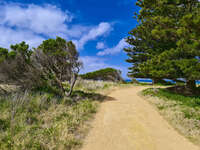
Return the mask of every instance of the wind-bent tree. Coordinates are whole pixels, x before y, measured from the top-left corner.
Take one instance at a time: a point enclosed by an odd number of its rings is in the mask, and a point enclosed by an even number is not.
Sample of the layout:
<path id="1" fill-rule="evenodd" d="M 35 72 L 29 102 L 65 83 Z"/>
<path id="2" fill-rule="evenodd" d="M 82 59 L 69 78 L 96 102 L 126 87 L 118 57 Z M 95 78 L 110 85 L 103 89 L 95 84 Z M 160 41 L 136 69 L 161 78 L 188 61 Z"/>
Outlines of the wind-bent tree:
<path id="1" fill-rule="evenodd" d="M 140 12 L 136 16 L 140 24 L 130 32 L 130 36 L 127 38 L 127 42 L 133 46 L 125 50 L 130 58 L 127 61 L 133 65 L 130 69 L 129 76 L 134 77 L 149 77 L 155 79 L 160 79 L 167 78 L 172 79 L 181 78 L 185 78 L 187 82 L 187 87 L 191 88 L 195 88 L 195 80 L 199 79 L 200 75 L 199 60 L 199 51 L 200 45 L 199 38 L 200 32 L 198 24 L 200 23 L 200 8 L 199 10 L 200 2 L 197 0 L 176 0 L 172 1 L 168 0 L 138 0 L 137 5 L 141 8 Z"/>
<path id="2" fill-rule="evenodd" d="M 68 78 L 65 78 L 69 81 L 70 85 L 70 89 L 67 95 L 71 95 L 73 89 L 76 81 L 78 77 L 78 75 L 80 71 L 80 70 L 83 66 L 82 62 L 80 61 L 79 60 L 79 54 L 76 49 L 75 44 L 74 46 L 73 41 L 72 43 L 71 41 L 67 43 L 68 53 L 67 57 L 68 59 L 68 73 L 66 77 Z"/>
<path id="3" fill-rule="evenodd" d="M 62 93 L 66 93 L 66 91 L 63 86 L 62 82 L 67 80 L 70 84 L 70 89 L 67 95 L 71 95 L 72 91 L 72 90 L 77 79 L 78 74 L 82 65 L 82 64 L 79 60 L 79 55 L 74 44 L 71 41 L 67 42 L 63 39 L 58 37 L 55 39 L 50 39 L 45 41 L 35 50 L 35 54 L 33 56 L 36 61 L 35 64 L 40 65 L 43 67 L 39 67 L 43 70 L 41 72 L 45 73 L 44 77 L 48 77 L 48 75 L 52 75 L 50 77 L 54 79 L 54 83 L 50 83 L 50 84 L 54 84 L 62 90 Z"/>
<path id="4" fill-rule="evenodd" d="M 28 45 L 24 42 L 15 45 L 11 45 L 11 49 L 9 50 L 0 47 L 0 81 L 6 83 L 10 83 L 18 85 L 24 90 L 28 89 L 47 88 L 55 88 L 61 91 L 62 95 L 66 94 L 67 96 L 71 95 L 72 91 L 82 64 L 79 60 L 79 55 L 74 45 L 71 41 L 67 42 L 63 39 L 59 37 L 55 38 L 57 39 L 53 39 L 45 40 L 37 49 L 30 50 Z M 68 94 L 66 90 L 63 85 L 63 81 L 68 81 L 71 85 Z"/>

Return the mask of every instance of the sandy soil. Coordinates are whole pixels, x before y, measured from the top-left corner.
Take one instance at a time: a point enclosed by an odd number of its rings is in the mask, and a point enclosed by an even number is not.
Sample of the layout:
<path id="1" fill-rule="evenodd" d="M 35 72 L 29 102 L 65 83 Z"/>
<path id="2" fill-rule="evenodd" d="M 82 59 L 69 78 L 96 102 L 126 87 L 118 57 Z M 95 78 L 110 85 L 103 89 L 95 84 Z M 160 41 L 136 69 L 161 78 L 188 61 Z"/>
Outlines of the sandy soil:
<path id="1" fill-rule="evenodd" d="M 129 88 L 117 90 L 108 95 L 113 98 L 108 100 L 101 104 L 101 107 L 92 125 L 93 127 L 86 138 L 85 142 L 81 150 L 199 150 L 199 148 L 193 144 L 173 129 L 160 115 L 151 105 L 138 95 L 138 92 L 144 89 L 146 87 L 133 87 Z"/>

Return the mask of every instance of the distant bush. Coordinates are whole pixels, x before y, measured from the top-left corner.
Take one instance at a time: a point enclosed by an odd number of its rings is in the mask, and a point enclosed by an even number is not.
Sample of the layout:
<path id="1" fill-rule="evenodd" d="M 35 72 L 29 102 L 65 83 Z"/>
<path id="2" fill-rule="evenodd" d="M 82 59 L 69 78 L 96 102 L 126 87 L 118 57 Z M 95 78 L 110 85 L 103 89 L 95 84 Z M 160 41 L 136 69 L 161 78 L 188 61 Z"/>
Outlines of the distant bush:
<path id="1" fill-rule="evenodd" d="M 123 81 L 123 80 L 121 76 L 121 72 L 122 71 L 111 68 L 107 68 L 99 70 L 92 72 L 91 72 L 84 74 L 83 74 L 79 76 L 83 79 L 96 80 L 111 81 L 116 82 Z"/>
<path id="2" fill-rule="evenodd" d="M 85 91 L 96 92 L 98 90 L 102 90 L 107 89 L 111 87 L 117 86 L 117 84 L 113 82 L 107 81 L 100 81 L 88 80 L 84 80 L 79 78 L 76 83 L 75 88 L 75 90 L 80 90 Z"/>

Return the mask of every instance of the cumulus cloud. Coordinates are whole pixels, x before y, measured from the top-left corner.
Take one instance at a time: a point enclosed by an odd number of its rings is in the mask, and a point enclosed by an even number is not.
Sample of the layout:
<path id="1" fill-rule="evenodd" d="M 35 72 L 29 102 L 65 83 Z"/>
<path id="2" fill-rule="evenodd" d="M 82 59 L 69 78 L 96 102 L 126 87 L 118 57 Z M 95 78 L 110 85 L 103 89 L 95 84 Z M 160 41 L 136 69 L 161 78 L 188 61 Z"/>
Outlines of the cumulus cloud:
<path id="1" fill-rule="evenodd" d="M 79 25 L 74 24 L 73 26 L 72 24 L 72 27 L 68 29 L 65 33 L 72 38 L 79 38 L 85 34 L 89 32 L 88 31 L 92 28 L 91 26 L 87 26 Z"/>
<path id="2" fill-rule="evenodd" d="M 15 4 L 17 3 L 12 4 L 8 4 L 4 3 L 5 4 L 0 5 L 0 32 L 1 36 L 0 41 L 0 45 L 8 48 L 10 44 L 18 43 L 22 41 L 26 41 L 29 45 L 34 46 L 38 46 L 44 39 L 51 38 L 55 38 L 57 35 L 68 40 L 73 40 L 78 47 L 78 48 L 82 49 L 87 42 L 95 39 L 98 37 L 103 36 L 108 33 L 111 29 L 111 25 L 109 23 L 103 22 L 96 26 L 85 26 L 78 24 L 73 24 L 74 15 L 68 11 L 64 11 L 57 7 L 52 5 L 46 5 L 42 6 L 31 4 L 27 5 Z"/>
<path id="3" fill-rule="evenodd" d="M 124 40 L 126 39 L 121 39 L 123 40 L 120 40 L 118 44 L 115 46 L 111 48 L 104 49 L 104 50 L 97 53 L 97 55 L 101 56 L 108 55 L 113 55 L 121 52 L 123 49 L 124 48 L 128 46 L 128 43 Z"/>
<path id="4" fill-rule="evenodd" d="M 98 37 L 103 36 L 107 34 L 111 31 L 112 31 L 112 27 L 110 23 L 104 22 L 101 23 L 97 26 L 92 28 L 88 33 L 82 36 L 80 40 L 77 41 L 77 40 L 74 41 L 79 49 L 83 49 L 85 44 L 89 41 L 94 40 Z"/>
<path id="5" fill-rule="evenodd" d="M 30 31 L 24 30 L 14 30 L 10 28 L 5 28 L 7 27 L 0 26 L 0 33 L 1 37 L 0 40 L 0 44 L 2 47 L 9 48 L 10 44 L 15 44 L 20 42 L 25 41 L 31 45 L 31 46 L 35 47 L 39 45 L 44 39 L 43 37 L 37 35 Z"/>
<path id="6" fill-rule="evenodd" d="M 105 63 L 103 62 L 106 60 L 97 57 L 91 56 L 84 56 L 80 58 L 83 63 L 84 67 L 82 71 L 82 73 L 90 72 L 95 70 L 99 70 L 98 69 L 107 67 L 109 66 Z"/>
<path id="7" fill-rule="evenodd" d="M 43 37 L 54 37 L 54 35 L 58 35 L 61 36 L 66 37 L 65 34 L 67 27 L 66 22 L 70 22 L 72 20 L 73 16 L 68 12 L 63 12 L 58 8 L 54 6 L 50 5 L 42 6 L 32 5 L 34 4 L 23 6 L 19 4 L 4 4 L 0 6 L 0 34 L 1 36 L 0 41 L 0 45 L 4 47 L 8 48 L 10 44 L 13 44 L 18 43 L 22 41 L 26 41 L 30 46 L 38 46 L 45 38 Z"/>
<path id="8" fill-rule="evenodd" d="M 64 12 L 62 11 L 58 8 L 54 6 L 50 5 L 43 6 L 43 7 L 31 4 L 26 7 L 21 6 L 16 4 L 14 5 L 9 4 L 7 5 L 1 6 L 0 13 L 0 24 L 12 27 L 20 28 L 30 30 L 36 33 L 42 34 L 49 35 L 57 33 L 62 33 L 66 31 L 67 27 L 65 23 L 67 22 L 71 22 L 71 21 L 73 17 L 68 11 Z"/>
<path id="9" fill-rule="evenodd" d="M 102 42 L 98 42 L 96 46 L 96 49 L 104 49 L 106 47 L 104 43 Z"/>

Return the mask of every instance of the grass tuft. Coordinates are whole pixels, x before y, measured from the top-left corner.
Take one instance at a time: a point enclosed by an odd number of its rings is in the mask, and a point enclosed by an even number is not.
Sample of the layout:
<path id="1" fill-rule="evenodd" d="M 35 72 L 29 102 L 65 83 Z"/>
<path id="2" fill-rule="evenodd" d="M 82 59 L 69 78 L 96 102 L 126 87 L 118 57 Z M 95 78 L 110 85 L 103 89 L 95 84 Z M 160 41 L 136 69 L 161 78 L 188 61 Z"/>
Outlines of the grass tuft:
<path id="1" fill-rule="evenodd" d="M 200 146 L 200 97 L 198 96 L 185 96 L 180 94 L 174 93 L 171 91 L 167 89 L 159 88 L 150 88 L 145 90 L 141 93 L 145 96 L 151 96 L 147 98 L 148 101 L 157 107 L 159 111 L 180 133 L 184 135 L 196 144 Z"/>
<path id="2" fill-rule="evenodd" d="M 76 86 L 76 90 L 73 92 L 72 97 L 60 97 L 54 93 L 48 92 L 12 92 L 11 94 L 5 95 L 0 96 L 0 108 L 1 112 L 0 119 L 0 149 L 5 150 L 15 149 L 16 150 L 21 150 L 25 149 L 32 150 L 63 150 L 61 149 L 71 150 L 81 146 L 82 140 L 88 127 L 87 121 L 92 118 L 93 114 L 96 113 L 99 102 L 100 102 L 107 97 L 94 92 L 100 89 L 107 89 L 115 83 L 88 81 L 80 81 Z"/>
<path id="3" fill-rule="evenodd" d="M 70 149 L 80 145 L 80 139 L 76 138 L 75 134 L 78 134 L 78 128 L 96 112 L 97 104 L 93 101 L 88 99 L 84 100 L 68 105 L 68 99 L 60 99 L 48 94 L 40 95 L 25 94 L 20 97 L 19 95 L 15 95 L 7 97 L 1 98 L 0 107 L 2 111 L 0 118 L 0 149 L 20 149 L 38 149 L 36 150 L 45 149 Z"/>

